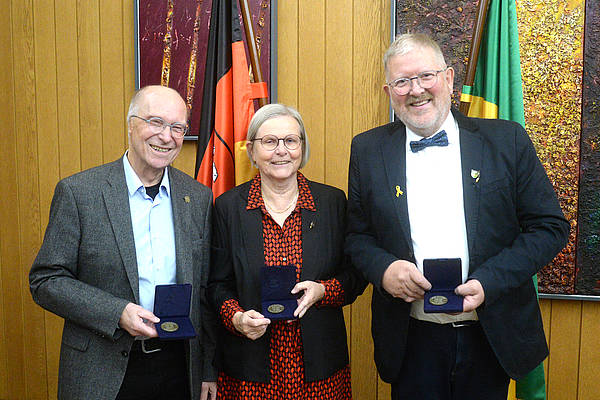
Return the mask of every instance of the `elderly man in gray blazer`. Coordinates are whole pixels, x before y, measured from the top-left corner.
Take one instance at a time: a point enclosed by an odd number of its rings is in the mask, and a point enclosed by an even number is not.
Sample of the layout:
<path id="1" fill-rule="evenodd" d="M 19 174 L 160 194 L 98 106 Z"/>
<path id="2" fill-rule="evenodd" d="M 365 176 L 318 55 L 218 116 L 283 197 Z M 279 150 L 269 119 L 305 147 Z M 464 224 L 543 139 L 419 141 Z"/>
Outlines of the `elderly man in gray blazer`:
<path id="1" fill-rule="evenodd" d="M 176 91 L 162 86 L 147 86 L 133 96 L 127 117 L 129 148 L 123 157 L 113 162 L 78 173 L 59 182 L 56 187 L 44 240 L 30 272 L 30 285 L 33 298 L 39 305 L 65 319 L 60 356 L 58 399 L 214 399 L 216 395 L 216 374 L 213 368 L 215 318 L 205 304 L 205 292 L 209 261 L 212 196 L 209 190 L 184 173 L 170 166 L 182 147 L 183 137 L 188 129 L 186 104 Z M 191 320 L 197 334 L 197 338 L 171 341 L 159 341 L 155 324 L 161 320 L 153 313 L 155 285 L 185 283 L 192 285 Z"/>

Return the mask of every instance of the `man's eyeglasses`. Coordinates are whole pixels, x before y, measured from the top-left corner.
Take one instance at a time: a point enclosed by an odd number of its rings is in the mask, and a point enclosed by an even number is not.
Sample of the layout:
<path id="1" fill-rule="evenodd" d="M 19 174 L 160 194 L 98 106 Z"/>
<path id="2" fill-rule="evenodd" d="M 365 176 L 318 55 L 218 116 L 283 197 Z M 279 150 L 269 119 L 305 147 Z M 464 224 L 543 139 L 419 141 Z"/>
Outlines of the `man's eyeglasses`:
<path id="1" fill-rule="evenodd" d="M 429 89 L 436 85 L 439 73 L 445 71 L 449 68 L 447 66 L 446 68 L 439 70 L 426 71 L 422 72 L 415 76 L 410 78 L 399 78 L 386 84 L 393 90 L 395 94 L 402 96 L 408 94 L 412 88 L 413 80 L 416 80 L 422 89 Z"/>
<path id="2" fill-rule="evenodd" d="M 171 132 L 172 136 L 178 138 L 182 138 L 188 131 L 188 125 L 177 123 L 170 124 L 165 121 L 159 117 L 153 117 L 146 119 L 136 115 L 130 116 L 137 118 L 147 123 L 149 128 L 152 133 L 158 134 L 162 132 L 167 126 L 170 127 Z"/>
<path id="3" fill-rule="evenodd" d="M 302 142 L 302 138 L 297 135 L 289 135 L 283 138 L 279 138 L 273 135 L 266 135 L 266 136 L 259 138 L 252 139 L 251 141 L 260 141 L 261 145 L 265 150 L 270 151 L 275 150 L 279 144 L 280 141 L 283 141 L 284 146 L 289 150 L 294 150 L 298 149 Z"/>

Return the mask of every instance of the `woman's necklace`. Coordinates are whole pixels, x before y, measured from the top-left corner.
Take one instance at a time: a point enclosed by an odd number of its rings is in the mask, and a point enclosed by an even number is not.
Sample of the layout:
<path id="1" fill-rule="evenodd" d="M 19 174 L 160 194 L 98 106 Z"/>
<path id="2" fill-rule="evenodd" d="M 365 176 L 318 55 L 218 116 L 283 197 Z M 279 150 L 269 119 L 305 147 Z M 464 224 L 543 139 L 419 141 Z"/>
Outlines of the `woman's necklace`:
<path id="1" fill-rule="evenodd" d="M 288 212 L 296 203 L 298 198 L 298 194 L 297 192 L 291 201 L 288 205 L 288 206 L 281 210 L 276 209 L 270 205 L 268 203 L 265 197 L 263 195 L 263 201 L 268 211 L 273 213 L 282 214 Z"/>

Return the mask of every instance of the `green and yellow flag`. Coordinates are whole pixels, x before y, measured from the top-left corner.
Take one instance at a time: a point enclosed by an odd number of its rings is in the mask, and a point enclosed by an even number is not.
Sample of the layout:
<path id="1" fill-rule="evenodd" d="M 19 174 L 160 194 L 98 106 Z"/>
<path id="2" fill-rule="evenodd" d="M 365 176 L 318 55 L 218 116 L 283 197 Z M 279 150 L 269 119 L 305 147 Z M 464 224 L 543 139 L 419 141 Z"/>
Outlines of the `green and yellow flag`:
<path id="1" fill-rule="evenodd" d="M 488 12 L 481 43 L 473 86 L 463 86 L 460 102 L 470 103 L 467 115 L 472 117 L 487 118 L 497 118 L 515 121 L 525 127 L 520 60 L 518 26 L 515 0 L 490 0 Z M 545 400 L 545 381 L 543 362 L 525 377 L 517 382 L 511 381 L 508 400 Z M 537 291 L 537 277 L 533 276 L 534 281 Z"/>

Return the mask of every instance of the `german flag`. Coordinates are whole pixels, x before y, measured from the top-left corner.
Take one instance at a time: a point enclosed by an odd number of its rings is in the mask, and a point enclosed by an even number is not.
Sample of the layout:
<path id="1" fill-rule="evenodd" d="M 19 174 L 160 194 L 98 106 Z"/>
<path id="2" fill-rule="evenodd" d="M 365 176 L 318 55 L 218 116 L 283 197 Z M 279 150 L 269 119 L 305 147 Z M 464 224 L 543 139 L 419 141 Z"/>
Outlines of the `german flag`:
<path id="1" fill-rule="evenodd" d="M 212 189 L 214 198 L 238 184 L 250 179 L 257 170 L 253 170 L 246 154 L 246 136 L 249 123 L 254 113 L 254 98 L 268 97 L 266 83 L 251 83 L 238 10 L 237 0 L 213 0 L 212 4 L 201 115 L 198 137 L 195 173 L 197 180 Z"/>

